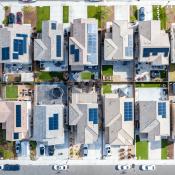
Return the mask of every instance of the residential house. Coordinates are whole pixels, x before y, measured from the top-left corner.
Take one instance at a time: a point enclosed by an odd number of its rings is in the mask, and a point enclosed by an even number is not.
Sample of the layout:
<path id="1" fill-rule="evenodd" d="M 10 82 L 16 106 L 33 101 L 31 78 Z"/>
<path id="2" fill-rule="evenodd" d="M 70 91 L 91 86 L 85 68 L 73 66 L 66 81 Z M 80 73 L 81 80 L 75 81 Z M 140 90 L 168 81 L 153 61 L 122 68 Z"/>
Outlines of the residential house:
<path id="1" fill-rule="evenodd" d="M 139 133 L 140 137 L 140 140 L 152 141 L 156 141 L 161 139 L 161 137 L 165 136 L 170 136 L 170 116 L 169 101 L 140 101 L 139 104 L 139 115 L 140 129 Z"/>
<path id="2" fill-rule="evenodd" d="M 139 36 L 139 62 L 149 62 L 153 65 L 168 65 L 169 63 L 169 55 L 170 45 L 168 33 L 165 32 L 165 30 L 161 30 L 161 21 L 159 20 L 153 20 L 149 21 L 140 21 L 139 24 L 138 28 Z"/>
<path id="3" fill-rule="evenodd" d="M 175 23 L 172 23 L 172 27 L 170 28 L 170 32 L 171 36 L 170 34 L 171 38 L 171 58 L 170 56 L 171 59 L 171 63 L 175 63 L 175 50 L 174 52 L 175 48 L 175 42 L 174 44 L 175 40 Z"/>
<path id="4" fill-rule="evenodd" d="M 105 127 L 105 142 L 106 144 L 115 145 L 133 145 L 134 135 L 134 99 L 132 98 L 118 98 L 118 95 L 116 94 L 105 94 L 103 98 L 104 102 L 103 103 L 103 111 Z"/>
<path id="5" fill-rule="evenodd" d="M 172 118 L 171 131 L 171 135 L 174 140 L 175 140 L 175 103 L 171 103 L 171 110 Z"/>

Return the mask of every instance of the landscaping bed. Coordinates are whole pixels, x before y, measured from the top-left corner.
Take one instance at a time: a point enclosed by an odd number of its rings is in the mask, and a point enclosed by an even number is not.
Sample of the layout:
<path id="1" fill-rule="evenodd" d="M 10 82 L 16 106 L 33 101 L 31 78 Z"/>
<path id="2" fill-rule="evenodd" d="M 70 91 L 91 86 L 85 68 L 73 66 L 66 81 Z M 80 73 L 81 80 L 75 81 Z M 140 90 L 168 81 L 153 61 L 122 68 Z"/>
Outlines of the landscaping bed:
<path id="1" fill-rule="evenodd" d="M 168 144 L 167 153 L 167 157 L 169 157 L 169 159 L 174 159 L 174 141 L 170 141 L 168 138 Z"/>
<path id="2" fill-rule="evenodd" d="M 159 71 L 160 72 L 160 76 L 156 78 L 166 79 L 166 76 L 167 72 L 165 71 L 161 71 L 163 70 Z M 154 72 L 154 71 L 153 69 L 150 73 L 151 78 L 154 78 L 152 76 L 152 72 Z"/>
<path id="3" fill-rule="evenodd" d="M 137 20 L 137 6 L 135 4 L 134 6 L 130 6 L 130 22 L 133 22 Z"/>
<path id="4" fill-rule="evenodd" d="M 148 141 L 140 141 L 138 134 L 136 137 L 136 154 L 137 160 L 148 160 Z"/>
<path id="5" fill-rule="evenodd" d="M 36 151 L 37 144 L 36 141 L 30 141 L 30 156 L 31 160 L 36 161 L 37 160 Z"/>
<path id="6" fill-rule="evenodd" d="M 69 23 L 69 6 L 63 6 L 63 23 Z"/>
<path id="7" fill-rule="evenodd" d="M 165 160 L 166 158 L 167 160 L 167 139 L 162 139 L 161 142 L 161 159 Z"/>
<path id="8" fill-rule="evenodd" d="M 31 24 L 32 29 L 33 28 L 36 27 L 37 12 L 37 11 L 36 7 L 32 7 L 34 8 L 34 11 L 29 13 L 24 14 L 24 24 Z"/>
<path id="9" fill-rule="evenodd" d="M 21 75 L 19 74 L 11 74 L 13 75 L 8 75 L 8 77 L 7 81 L 10 82 L 20 82 L 21 80 Z"/>
<path id="10" fill-rule="evenodd" d="M 11 86 L 6 86 L 6 98 L 18 98 L 18 86 L 13 86 L 15 85 Z"/>
<path id="11" fill-rule="evenodd" d="M 160 87 L 167 87 L 167 83 L 160 82 L 150 83 L 145 82 L 141 82 L 139 83 L 135 83 L 135 87 L 138 88 L 147 88 Z"/>
<path id="12" fill-rule="evenodd" d="M 109 84 L 103 84 L 103 94 L 110 93 L 111 93 L 111 85 Z"/>
<path id="13" fill-rule="evenodd" d="M 9 13 L 11 13 L 11 7 L 10 7 L 6 10 L 5 11 L 5 18 L 8 18 L 9 20 Z"/>
<path id="14" fill-rule="evenodd" d="M 175 11 L 175 6 L 173 5 L 174 6 L 169 5 L 167 6 L 166 7 L 166 12 L 167 18 L 166 29 L 169 30 L 172 26 L 171 27 L 172 23 L 175 23 L 175 17 L 174 19 Z"/>
<path id="15" fill-rule="evenodd" d="M 113 65 L 102 65 L 102 77 L 104 75 L 108 76 L 112 76 L 113 74 Z"/>
<path id="16" fill-rule="evenodd" d="M 81 79 L 84 80 L 94 79 L 94 73 L 92 72 L 82 72 L 81 75 Z"/>
<path id="17" fill-rule="evenodd" d="M 175 64 L 170 63 L 170 81 L 175 81 Z"/>
<path id="18" fill-rule="evenodd" d="M 36 29 L 37 33 L 41 33 L 42 31 L 42 21 L 50 20 L 50 6 L 45 6 L 41 7 L 37 6 L 37 16 L 36 25 Z"/>

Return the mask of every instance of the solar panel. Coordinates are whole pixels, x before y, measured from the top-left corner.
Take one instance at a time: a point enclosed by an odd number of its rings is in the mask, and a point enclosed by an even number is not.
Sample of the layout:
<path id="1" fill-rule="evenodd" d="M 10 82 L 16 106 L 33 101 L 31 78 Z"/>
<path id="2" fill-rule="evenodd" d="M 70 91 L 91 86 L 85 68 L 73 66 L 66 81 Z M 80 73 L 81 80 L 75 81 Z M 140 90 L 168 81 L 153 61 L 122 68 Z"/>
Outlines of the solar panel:
<path id="1" fill-rule="evenodd" d="M 19 48 L 18 43 L 18 39 L 14 39 L 14 52 L 18 52 Z"/>
<path id="2" fill-rule="evenodd" d="M 96 53 L 96 35 L 88 34 L 88 53 Z"/>
<path id="3" fill-rule="evenodd" d="M 24 48 L 23 44 L 23 40 L 18 40 L 19 46 L 19 55 L 23 55 L 23 51 L 24 49 L 23 46 Z"/>
<path id="4" fill-rule="evenodd" d="M 16 105 L 16 127 L 21 127 L 21 105 Z"/>
<path id="5" fill-rule="evenodd" d="M 93 108 L 89 108 L 89 121 L 93 121 L 94 119 L 94 112 Z"/>
<path id="6" fill-rule="evenodd" d="M 13 59 L 18 59 L 18 53 L 13 53 Z"/>
<path id="7" fill-rule="evenodd" d="M 58 128 L 58 114 L 54 114 L 54 130 L 57 130 Z"/>
<path id="8" fill-rule="evenodd" d="M 28 38 L 28 35 L 27 34 L 16 34 L 16 37 L 23 37 L 23 53 L 27 53 L 27 38 Z M 16 52 L 19 52 L 19 51 L 16 51 Z M 15 51 L 15 50 L 14 51 Z M 22 55 L 23 55 L 23 54 Z"/>
<path id="9" fill-rule="evenodd" d="M 9 47 L 4 47 L 6 48 L 2 48 L 2 60 L 8 60 L 9 58 Z"/>
<path id="10" fill-rule="evenodd" d="M 87 24 L 88 33 L 87 31 L 87 33 L 97 34 L 97 25 L 93 24 Z"/>
<path id="11" fill-rule="evenodd" d="M 133 47 L 133 35 L 128 35 L 129 43 L 129 47 Z"/>
<path id="12" fill-rule="evenodd" d="M 52 30 L 56 30 L 56 23 L 51 23 L 51 28 Z"/>
<path id="13" fill-rule="evenodd" d="M 76 45 L 70 45 L 70 54 L 74 54 L 75 46 Z"/>
<path id="14" fill-rule="evenodd" d="M 88 62 L 92 62 L 92 64 L 97 64 L 97 55 L 95 54 L 91 55 L 87 55 L 87 60 Z"/>
<path id="15" fill-rule="evenodd" d="M 59 123 L 58 118 L 58 114 L 54 114 L 53 117 L 49 117 L 49 130 L 58 130 L 59 126 L 58 128 L 58 121 Z"/>
<path id="16" fill-rule="evenodd" d="M 49 130 L 55 130 L 53 129 L 54 127 L 54 122 L 53 117 L 49 117 Z"/>
<path id="17" fill-rule="evenodd" d="M 143 51 L 143 57 L 149 57 L 150 53 L 153 53 L 153 56 L 155 56 L 159 53 L 164 53 L 164 57 L 167 57 L 169 52 L 169 48 L 144 48 Z"/>
<path id="18" fill-rule="evenodd" d="M 124 102 L 124 121 L 132 121 L 133 119 L 133 103 L 131 102 Z"/>
<path id="19" fill-rule="evenodd" d="M 56 38 L 56 55 L 57 57 L 61 57 L 61 35 L 57 35 Z"/>
<path id="20" fill-rule="evenodd" d="M 158 115 L 162 115 L 162 118 L 166 118 L 166 102 L 159 102 L 158 105 Z"/>
<path id="21" fill-rule="evenodd" d="M 75 54 L 74 59 L 75 57 L 75 62 L 79 62 L 79 49 L 76 49 L 74 50 Z"/>
<path id="22" fill-rule="evenodd" d="M 98 124 L 98 109 L 96 108 L 89 108 L 89 121 L 93 121 L 93 124 Z"/>
<path id="23" fill-rule="evenodd" d="M 94 120 L 93 124 L 98 124 L 98 109 L 96 108 L 94 108 Z"/>
<path id="24" fill-rule="evenodd" d="M 19 133 L 14 133 L 14 139 L 19 139 Z"/>

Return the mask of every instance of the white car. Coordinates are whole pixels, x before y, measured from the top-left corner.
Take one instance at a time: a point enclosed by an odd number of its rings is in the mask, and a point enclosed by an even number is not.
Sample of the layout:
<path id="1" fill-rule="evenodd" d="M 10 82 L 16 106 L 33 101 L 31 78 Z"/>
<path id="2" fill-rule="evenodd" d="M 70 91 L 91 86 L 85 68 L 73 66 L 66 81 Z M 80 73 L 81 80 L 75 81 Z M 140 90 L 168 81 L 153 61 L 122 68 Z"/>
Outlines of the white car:
<path id="1" fill-rule="evenodd" d="M 56 170 L 62 171 L 63 170 L 67 170 L 67 165 L 54 165 L 54 170 L 55 170 L 58 171 Z"/>
<path id="2" fill-rule="evenodd" d="M 5 165 L 0 165 L 0 170 L 3 170 L 4 166 Z"/>
<path id="3" fill-rule="evenodd" d="M 88 146 L 89 145 L 85 144 L 83 146 L 83 156 L 86 157 L 88 156 Z"/>
<path id="4" fill-rule="evenodd" d="M 16 141 L 16 145 L 15 146 L 17 155 L 19 153 L 20 153 L 21 142 L 20 141 Z"/>
<path id="5" fill-rule="evenodd" d="M 126 170 L 130 169 L 130 165 L 118 165 L 118 170 Z"/>
<path id="6" fill-rule="evenodd" d="M 112 155 L 111 152 L 111 146 L 109 144 L 105 144 L 106 154 L 107 156 L 111 156 Z"/>
<path id="7" fill-rule="evenodd" d="M 156 169 L 155 165 L 142 165 L 141 169 L 144 171 L 151 170 L 155 170 Z"/>

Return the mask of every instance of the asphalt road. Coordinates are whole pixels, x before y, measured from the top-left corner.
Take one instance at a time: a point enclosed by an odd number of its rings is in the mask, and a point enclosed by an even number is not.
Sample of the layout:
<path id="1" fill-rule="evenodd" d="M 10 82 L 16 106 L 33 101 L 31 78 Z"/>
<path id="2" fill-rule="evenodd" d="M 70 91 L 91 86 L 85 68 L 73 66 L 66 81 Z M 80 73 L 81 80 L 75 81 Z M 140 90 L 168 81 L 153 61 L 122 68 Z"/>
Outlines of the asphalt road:
<path id="1" fill-rule="evenodd" d="M 58 172 L 60 171 L 54 171 L 52 168 L 52 166 L 21 166 L 21 170 L 17 172 L 8 172 L 0 171 L 0 175 L 2 174 L 7 175 L 54 175 L 58 174 L 77 175 L 118 175 L 123 174 L 130 175 L 132 174 L 133 175 L 133 169 L 126 171 L 118 171 L 115 166 L 103 166 L 101 165 L 97 166 L 93 165 L 95 166 L 70 166 L 68 170 L 66 171 Z M 154 171 L 142 171 L 138 169 L 141 167 L 137 166 L 135 167 L 136 174 L 142 175 L 174 175 L 175 170 L 175 166 L 167 165 L 163 165 L 165 166 L 156 166 L 156 170 Z"/>

